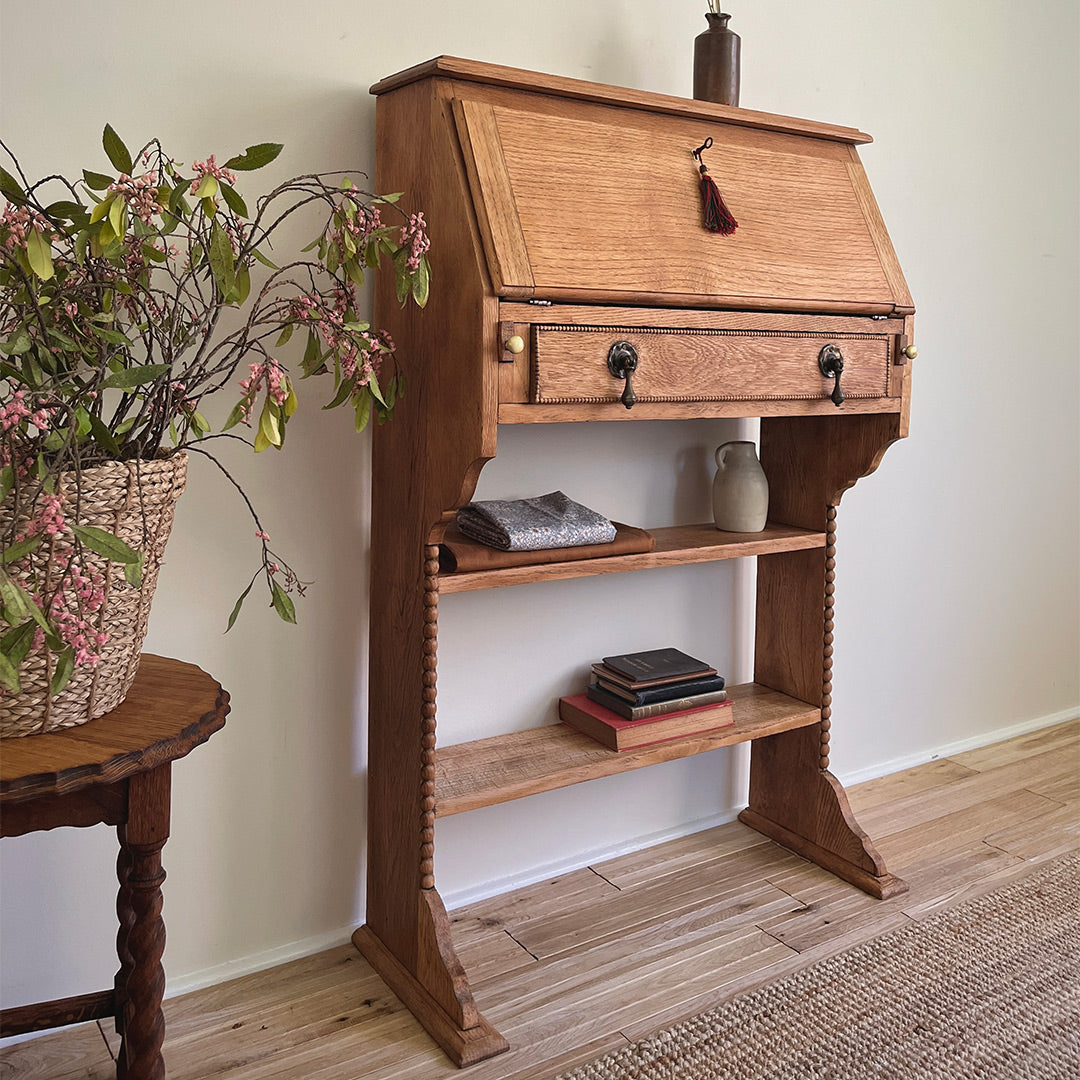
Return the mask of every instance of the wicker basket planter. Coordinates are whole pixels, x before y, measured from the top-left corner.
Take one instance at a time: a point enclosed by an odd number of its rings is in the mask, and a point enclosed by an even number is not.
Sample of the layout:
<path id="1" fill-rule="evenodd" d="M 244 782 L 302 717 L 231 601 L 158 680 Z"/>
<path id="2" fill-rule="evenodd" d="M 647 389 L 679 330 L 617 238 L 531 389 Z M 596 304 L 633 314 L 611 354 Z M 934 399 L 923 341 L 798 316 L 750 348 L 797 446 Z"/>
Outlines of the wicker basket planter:
<path id="1" fill-rule="evenodd" d="M 49 693 L 55 658 L 44 644 L 26 657 L 20 669 L 20 692 L 14 693 L 0 687 L 0 738 L 38 734 L 82 724 L 113 709 L 122 702 L 135 677 L 164 548 L 173 524 L 175 504 L 186 483 L 187 455 L 181 452 L 167 458 L 109 463 L 82 471 L 76 519 L 74 476 L 62 475 L 59 493 L 64 501 L 63 512 L 69 523 L 97 527 L 111 532 L 145 556 L 141 588 L 128 585 L 122 567 L 84 549 L 83 566 L 103 583 L 104 601 L 94 616 L 95 628 L 109 635 L 96 664 L 77 665 L 63 692 L 51 699 Z M 11 523 L 10 508 L 0 504 L 0 529 L 8 530 Z"/>

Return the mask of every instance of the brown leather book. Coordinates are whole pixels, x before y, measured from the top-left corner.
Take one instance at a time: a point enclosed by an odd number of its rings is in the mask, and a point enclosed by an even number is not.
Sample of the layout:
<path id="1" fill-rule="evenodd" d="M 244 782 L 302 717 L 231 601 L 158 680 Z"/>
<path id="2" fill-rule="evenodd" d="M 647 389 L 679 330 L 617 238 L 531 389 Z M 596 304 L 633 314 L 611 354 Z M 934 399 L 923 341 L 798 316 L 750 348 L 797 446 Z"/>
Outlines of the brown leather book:
<path id="1" fill-rule="evenodd" d="M 655 538 L 643 529 L 615 522 L 616 536 L 612 543 L 529 551 L 502 551 L 471 540 L 463 534 L 453 521 L 448 527 L 439 548 L 440 571 L 444 573 L 464 572 L 560 562 L 650 552 L 655 546 Z"/>

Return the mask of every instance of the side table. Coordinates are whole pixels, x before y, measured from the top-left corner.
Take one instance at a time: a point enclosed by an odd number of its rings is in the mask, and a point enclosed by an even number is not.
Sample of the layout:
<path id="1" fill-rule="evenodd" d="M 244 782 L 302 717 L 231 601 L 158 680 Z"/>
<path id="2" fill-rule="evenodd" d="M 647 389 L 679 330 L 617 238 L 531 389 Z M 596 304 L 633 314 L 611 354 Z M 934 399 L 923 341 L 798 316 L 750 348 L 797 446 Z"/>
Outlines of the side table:
<path id="1" fill-rule="evenodd" d="M 0 1035 L 6 1036 L 113 1016 L 122 1043 L 117 1061 L 117 1080 L 161 1080 L 165 1074 L 162 1054 L 164 971 L 161 961 L 165 942 L 161 886 L 165 878 L 160 855 L 169 834 L 172 762 L 191 751 L 224 725 L 230 696 L 215 680 L 194 665 L 145 653 L 127 699 L 113 711 L 84 725 L 49 734 L 2 740 L 0 744 L 0 836 L 7 837 L 64 826 L 116 825 L 118 834 L 118 966 L 113 989 L 0 1011 Z"/>

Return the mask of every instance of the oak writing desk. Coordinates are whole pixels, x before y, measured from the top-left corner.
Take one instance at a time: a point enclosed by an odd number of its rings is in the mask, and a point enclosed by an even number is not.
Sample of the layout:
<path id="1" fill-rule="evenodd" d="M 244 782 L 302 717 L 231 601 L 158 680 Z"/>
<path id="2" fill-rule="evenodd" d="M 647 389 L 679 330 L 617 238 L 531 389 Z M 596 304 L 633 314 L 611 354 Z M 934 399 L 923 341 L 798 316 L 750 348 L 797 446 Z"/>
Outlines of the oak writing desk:
<path id="1" fill-rule="evenodd" d="M 904 891 L 852 814 L 843 788 L 829 771 L 837 505 L 844 490 L 875 469 L 889 444 L 907 435 L 914 306 L 856 149 L 871 139 L 856 129 L 441 56 L 377 83 L 377 191 L 403 193 L 402 205 L 426 214 L 431 236 L 432 290 L 426 310 L 400 306 L 390 281 L 377 281 L 375 322 L 392 333 L 409 389 L 373 442 L 367 921 L 353 941 L 459 1066 L 506 1050 L 506 1040 L 479 1014 L 433 873 L 436 820 L 446 816 L 741 741 L 752 745 L 747 824 L 879 898 Z M 436 749 L 436 683 L 439 599 L 450 593 L 733 558 L 757 559 L 755 681 L 733 688 L 735 727 L 618 755 L 560 723 Z M 737 535 L 687 521 L 659 530 L 652 553 L 456 574 L 439 572 L 438 543 L 496 451 L 500 425 L 616 422 L 761 417 L 760 458 L 770 484 L 770 522 L 761 534 Z M 739 225 L 733 236 L 720 236 L 704 227 L 696 148 Z M 881 598 L 891 581 L 885 554 Z"/>
<path id="2" fill-rule="evenodd" d="M 4 1010 L 0 1015 L 0 1034 L 5 1036 L 113 1016 L 122 1045 L 117 1060 L 117 1080 L 161 1080 L 165 1074 L 161 1050 L 164 1033 L 162 1002 L 165 980 L 161 961 L 165 942 L 161 886 L 165 877 L 160 854 L 169 834 L 171 763 L 202 743 L 224 725 L 230 697 L 215 680 L 195 666 L 145 653 L 131 689 L 123 703 L 99 719 L 54 733 L 7 739 L 0 743 L 0 836 L 8 837 L 65 826 L 89 826 L 101 823 L 117 826 L 119 842 L 117 912 L 120 924 L 117 939 L 119 965 L 113 989 Z"/>

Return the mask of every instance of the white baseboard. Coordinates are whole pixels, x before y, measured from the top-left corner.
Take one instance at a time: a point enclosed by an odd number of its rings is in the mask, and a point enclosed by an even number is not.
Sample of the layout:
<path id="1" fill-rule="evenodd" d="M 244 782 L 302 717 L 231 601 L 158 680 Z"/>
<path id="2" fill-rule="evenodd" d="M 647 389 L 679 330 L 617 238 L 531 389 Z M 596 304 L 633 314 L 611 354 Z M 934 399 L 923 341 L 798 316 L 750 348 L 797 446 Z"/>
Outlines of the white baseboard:
<path id="1" fill-rule="evenodd" d="M 348 943 L 359 922 L 336 930 L 302 939 L 174 978 L 167 978 L 165 996 L 171 998 L 265 970 Z"/>
<path id="2" fill-rule="evenodd" d="M 733 820 L 741 808 L 733 806 L 705 819 L 699 819 L 660 833 L 641 835 L 618 845 L 583 853 L 521 873 L 490 881 L 443 896 L 448 908 L 456 908 L 628 853 L 694 833 Z M 267 969 L 347 943 L 357 923 L 173 978 L 167 981 L 166 996 L 173 997 Z M 1064 722 L 1080 715 L 1079 707 L 1022 722 L 923 752 L 898 758 L 845 774 L 840 778 L 845 785 L 855 784 Z"/>
<path id="3" fill-rule="evenodd" d="M 941 746 L 930 752 L 920 752 L 845 773 L 838 777 L 845 787 L 851 786 L 920 765 L 937 759 L 949 757 L 994 743 L 1003 741 L 1080 717 L 1080 705 L 1072 708 L 1020 722 L 997 730 L 991 733 L 984 733 Z"/>

